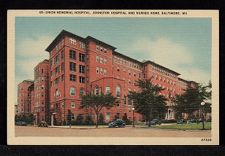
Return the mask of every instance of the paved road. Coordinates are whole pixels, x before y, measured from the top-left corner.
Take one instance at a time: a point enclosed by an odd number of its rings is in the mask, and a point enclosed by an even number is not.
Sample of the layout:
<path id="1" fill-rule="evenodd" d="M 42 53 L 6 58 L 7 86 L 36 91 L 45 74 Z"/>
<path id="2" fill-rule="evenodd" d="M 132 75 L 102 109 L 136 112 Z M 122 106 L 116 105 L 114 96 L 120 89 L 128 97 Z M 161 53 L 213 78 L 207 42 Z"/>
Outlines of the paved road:
<path id="1" fill-rule="evenodd" d="M 209 130 L 203 130 L 205 131 L 197 130 L 188 131 L 176 130 L 170 130 L 151 128 L 137 127 L 115 128 L 99 127 L 98 129 L 87 127 L 74 127 L 70 129 L 68 128 L 58 128 L 60 127 L 48 128 L 37 127 L 27 126 L 16 126 L 15 133 L 16 131 L 16 137 L 19 136 L 39 136 L 60 137 L 72 137 L 70 136 L 77 137 L 129 137 L 210 137 L 211 135 L 211 131 Z"/>

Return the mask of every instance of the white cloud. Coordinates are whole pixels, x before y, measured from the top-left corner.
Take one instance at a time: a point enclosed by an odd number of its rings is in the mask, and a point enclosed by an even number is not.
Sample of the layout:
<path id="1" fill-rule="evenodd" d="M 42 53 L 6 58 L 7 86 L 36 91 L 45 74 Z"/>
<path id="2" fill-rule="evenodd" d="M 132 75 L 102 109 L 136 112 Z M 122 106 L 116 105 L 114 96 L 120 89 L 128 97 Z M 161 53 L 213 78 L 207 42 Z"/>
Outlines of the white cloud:
<path id="1" fill-rule="evenodd" d="M 24 57 L 38 57 L 42 58 L 44 56 L 48 56 L 48 54 L 45 50 L 49 44 L 50 44 L 53 39 L 51 37 L 45 36 L 41 36 L 37 38 L 28 38 L 23 40 L 19 42 L 16 53 L 16 55 Z"/>
<path id="2" fill-rule="evenodd" d="M 16 70 L 19 70 L 15 72 L 17 73 L 15 83 L 16 86 L 21 82 L 24 80 L 29 79 L 34 79 L 34 68 L 37 64 L 45 59 L 48 59 L 49 57 L 49 53 L 45 51 L 45 50 L 50 43 L 51 43 L 52 39 L 53 38 L 45 36 L 41 36 L 37 38 L 29 38 L 19 41 L 17 46 L 16 49 Z M 15 96 L 17 96 L 17 88 L 15 91 Z"/>
<path id="3" fill-rule="evenodd" d="M 192 54 L 187 47 L 178 41 L 173 41 L 166 38 L 161 37 L 161 38 L 152 39 L 144 38 L 140 39 L 136 42 L 134 43 L 132 48 L 136 51 L 138 51 L 138 55 L 141 56 L 145 56 L 142 59 L 150 60 L 155 62 L 161 65 L 178 72 L 179 74 L 180 72 L 182 78 L 199 82 L 207 82 L 210 78 L 210 74 L 203 70 L 199 69 L 195 66 L 193 65 L 194 63 L 194 59 L 192 55 Z"/>

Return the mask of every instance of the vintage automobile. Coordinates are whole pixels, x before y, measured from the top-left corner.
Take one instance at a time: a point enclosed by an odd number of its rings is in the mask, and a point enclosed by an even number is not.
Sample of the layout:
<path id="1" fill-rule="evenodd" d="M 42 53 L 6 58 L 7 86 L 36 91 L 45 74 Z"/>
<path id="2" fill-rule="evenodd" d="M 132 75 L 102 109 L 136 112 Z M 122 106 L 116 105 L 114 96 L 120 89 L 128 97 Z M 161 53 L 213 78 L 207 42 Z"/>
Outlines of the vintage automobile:
<path id="1" fill-rule="evenodd" d="M 121 119 L 116 119 L 116 120 L 110 123 L 109 123 L 108 127 L 111 128 L 117 128 L 115 127 L 124 128 L 126 126 L 125 122 Z"/>

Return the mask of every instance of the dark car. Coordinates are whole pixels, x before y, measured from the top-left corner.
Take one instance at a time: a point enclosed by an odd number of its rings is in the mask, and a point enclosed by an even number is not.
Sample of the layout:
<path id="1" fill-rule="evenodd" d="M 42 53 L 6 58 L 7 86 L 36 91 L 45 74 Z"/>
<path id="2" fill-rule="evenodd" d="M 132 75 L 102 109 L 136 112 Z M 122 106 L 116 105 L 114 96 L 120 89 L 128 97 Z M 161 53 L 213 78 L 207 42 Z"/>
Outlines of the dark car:
<path id="1" fill-rule="evenodd" d="M 186 124 L 186 120 L 184 119 L 179 119 L 181 120 L 177 120 L 177 124 Z"/>
<path id="2" fill-rule="evenodd" d="M 38 127 L 48 127 L 48 125 L 45 121 L 41 121 L 38 125 Z"/>
<path id="3" fill-rule="evenodd" d="M 27 123 L 23 121 L 19 121 L 15 123 L 17 124 L 15 125 L 20 126 L 27 126 Z"/>
<path id="4" fill-rule="evenodd" d="M 158 125 L 156 124 L 161 125 L 161 121 L 158 119 L 153 119 L 152 121 L 151 119 L 151 123 L 150 121 L 151 125 Z"/>
<path id="5" fill-rule="evenodd" d="M 116 120 L 110 123 L 109 123 L 108 127 L 111 128 L 119 127 L 120 128 L 124 128 L 126 126 L 125 122 L 121 119 L 116 119 Z"/>

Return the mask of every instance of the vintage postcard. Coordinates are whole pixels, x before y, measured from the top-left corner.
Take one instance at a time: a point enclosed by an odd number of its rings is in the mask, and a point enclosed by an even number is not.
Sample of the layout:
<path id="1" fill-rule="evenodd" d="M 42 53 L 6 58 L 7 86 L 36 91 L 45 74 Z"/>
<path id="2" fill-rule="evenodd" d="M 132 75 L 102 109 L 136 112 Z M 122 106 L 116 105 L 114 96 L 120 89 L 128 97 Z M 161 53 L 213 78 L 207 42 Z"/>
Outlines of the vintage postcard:
<path id="1" fill-rule="evenodd" d="M 219 145 L 219 10 L 213 10 L 8 10 L 7 26 L 7 136 L 8 145 Z"/>

